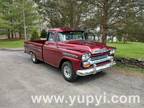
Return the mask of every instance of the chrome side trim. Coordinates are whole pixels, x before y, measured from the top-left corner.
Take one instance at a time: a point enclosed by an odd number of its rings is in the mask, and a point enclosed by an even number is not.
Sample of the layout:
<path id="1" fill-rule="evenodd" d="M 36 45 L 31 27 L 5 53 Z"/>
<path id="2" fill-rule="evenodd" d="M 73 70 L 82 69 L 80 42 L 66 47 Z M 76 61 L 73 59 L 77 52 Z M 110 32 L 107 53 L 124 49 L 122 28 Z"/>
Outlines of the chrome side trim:
<path id="1" fill-rule="evenodd" d="M 70 53 L 64 52 L 63 51 L 63 55 L 66 56 L 74 58 L 78 58 L 78 56 Z"/>

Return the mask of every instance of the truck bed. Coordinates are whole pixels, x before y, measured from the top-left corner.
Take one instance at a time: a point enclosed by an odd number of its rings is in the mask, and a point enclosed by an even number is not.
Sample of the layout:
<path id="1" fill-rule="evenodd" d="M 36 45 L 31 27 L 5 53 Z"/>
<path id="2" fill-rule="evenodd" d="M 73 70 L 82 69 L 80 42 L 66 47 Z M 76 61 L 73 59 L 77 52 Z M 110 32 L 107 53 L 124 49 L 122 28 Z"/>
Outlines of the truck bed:
<path id="1" fill-rule="evenodd" d="M 25 49 L 25 53 L 29 53 L 34 52 L 32 53 L 36 54 L 37 59 L 44 61 L 43 60 L 43 46 L 46 40 L 37 40 L 33 41 L 25 41 L 24 44 Z"/>

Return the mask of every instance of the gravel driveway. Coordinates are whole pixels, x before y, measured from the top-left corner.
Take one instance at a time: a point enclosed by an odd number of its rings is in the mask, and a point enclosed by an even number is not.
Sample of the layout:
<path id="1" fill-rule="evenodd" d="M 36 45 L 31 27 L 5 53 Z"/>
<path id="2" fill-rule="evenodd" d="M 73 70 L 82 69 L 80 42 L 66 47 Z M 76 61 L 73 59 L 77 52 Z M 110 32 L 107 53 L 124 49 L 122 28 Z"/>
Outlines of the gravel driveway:
<path id="1" fill-rule="evenodd" d="M 58 108 L 56 107 L 63 108 L 68 108 L 69 105 L 65 103 L 63 104 L 47 104 L 42 103 L 36 104 L 32 103 L 31 96 L 34 95 L 66 95 L 64 96 L 73 95 L 99 95 L 105 93 L 103 92 L 107 93 L 108 98 L 112 96 L 113 95 L 139 95 L 142 101 L 138 104 L 131 104 L 127 103 L 123 104 L 122 103 L 116 104 L 111 104 L 113 103 L 107 104 L 102 104 L 96 107 L 100 108 L 144 108 L 144 77 L 123 74 L 119 68 L 119 70 L 115 68 L 114 67 L 107 70 L 105 72 L 99 73 L 95 75 L 84 77 L 80 77 L 77 82 L 73 83 L 69 83 L 63 79 L 63 78 L 60 72 L 56 69 L 50 66 L 43 63 L 37 64 L 33 64 L 30 59 L 29 55 L 26 54 L 21 51 L 0 51 L 0 108 Z M 87 108 L 86 104 L 82 104 L 76 103 L 71 107 L 76 107 Z M 93 103 L 88 106 L 92 108 L 95 107 Z"/>

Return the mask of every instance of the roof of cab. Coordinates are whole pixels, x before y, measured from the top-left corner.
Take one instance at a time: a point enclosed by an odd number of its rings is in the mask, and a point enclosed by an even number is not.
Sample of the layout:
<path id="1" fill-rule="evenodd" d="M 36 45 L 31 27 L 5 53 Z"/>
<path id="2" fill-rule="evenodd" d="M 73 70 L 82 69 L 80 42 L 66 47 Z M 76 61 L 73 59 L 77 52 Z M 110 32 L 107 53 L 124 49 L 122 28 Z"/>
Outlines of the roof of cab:
<path id="1" fill-rule="evenodd" d="M 81 30 L 75 30 L 71 28 L 52 28 L 54 29 L 50 29 L 47 31 L 56 32 L 64 32 L 77 31 L 83 31 Z"/>

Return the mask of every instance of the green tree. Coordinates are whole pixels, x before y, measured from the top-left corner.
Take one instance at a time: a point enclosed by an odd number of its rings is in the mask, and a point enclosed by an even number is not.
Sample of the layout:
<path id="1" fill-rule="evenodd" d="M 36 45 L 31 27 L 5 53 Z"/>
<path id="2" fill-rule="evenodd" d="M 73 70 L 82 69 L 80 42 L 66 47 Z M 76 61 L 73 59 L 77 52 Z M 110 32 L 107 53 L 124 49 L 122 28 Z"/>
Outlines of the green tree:
<path id="1" fill-rule="evenodd" d="M 38 40 L 39 39 L 39 35 L 36 29 L 33 29 L 32 32 L 30 40 Z"/>
<path id="2" fill-rule="evenodd" d="M 92 8 L 90 8 L 89 3 L 90 2 L 87 2 L 91 0 L 55 0 L 56 1 L 52 0 L 46 0 L 48 1 L 42 0 L 43 1 L 39 0 L 35 0 L 35 1 L 38 5 L 40 10 L 39 11 L 40 14 L 43 15 L 44 20 L 49 22 L 51 27 L 59 27 L 66 26 L 74 28 L 79 28 L 81 24 L 81 22 L 90 10 L 92 10 Z"/>
<path id="3" fill-rule="evenodd" d="M 8 36 L 8 38 L 14 38 L 16 34 L 19 34 L 20 38 L 24 35 L 24 32 L 25 28 L 28 35 L 32 30 L 34 28 L 38 25 L 39 21 L 39 16 L 37 11 L 37 7 L 36 7 L 34 2 L 30 0 L 0 0 L 0 9 L 1 7 L 0 16 L 0 26 L 1 24 L 0 28 L 5 30 Z"/>
<path id="4" fill-rule="evenodd" d="M 44 28 L 41 32 L 40 38 L 41 37 L 42 38 L 46 38 L 47 37 L 47 33 L 45 29 Z"/>
<path id="5" fill-rule="evenodd" d="M 144 1 L 142 0 L 55 0 L 57 1 L 51 0 L 35 0 L 39 7 L 39 13 L 43 16 L 44 20 L 48 22 L 52 26 L 50 27 L 55 27 L 68 26 L 74 28 L 95 28 L 99 27 L 100 29 L 100 33 L 102 42 L 106 44 L 107 37 L 109 34 L 114 35 L 120 35 L 119 38 L 123 38 L 126 42 L 127 39 L 132 39 L 136 37 L 138 37 L 136 38 L 142 37 L 143 31 L 141 28 L 143 25 L 144 19 L 143 15 L 144 11 Z"/>

